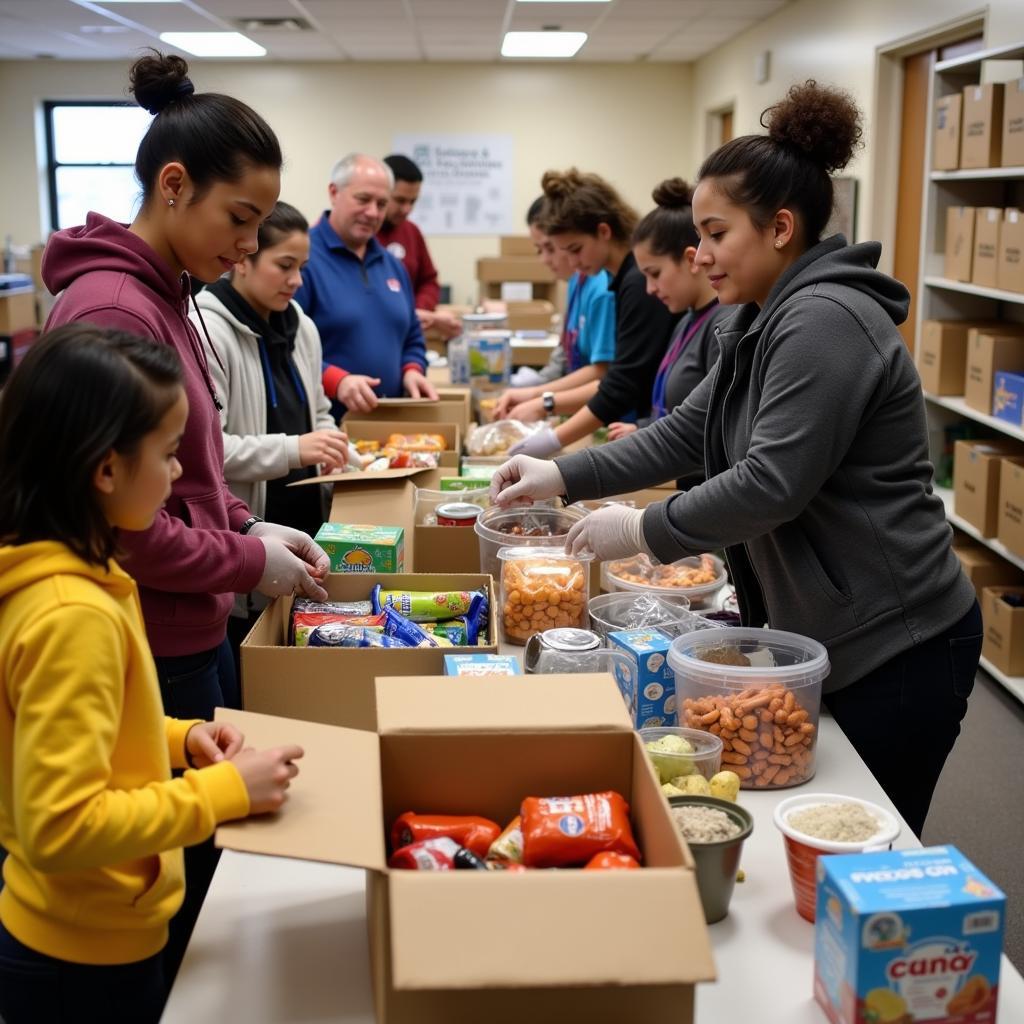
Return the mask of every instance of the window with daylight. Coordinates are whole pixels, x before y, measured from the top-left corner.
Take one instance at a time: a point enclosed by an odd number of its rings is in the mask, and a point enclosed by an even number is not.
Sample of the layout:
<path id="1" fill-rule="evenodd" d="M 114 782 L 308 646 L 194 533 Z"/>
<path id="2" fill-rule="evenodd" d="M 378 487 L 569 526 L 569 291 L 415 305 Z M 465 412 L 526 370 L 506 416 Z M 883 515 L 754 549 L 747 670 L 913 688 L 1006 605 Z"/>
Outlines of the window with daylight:
<path id="1" fill-rule="evenodd" d="M 44 105 L 50 222 L 53 230 L 83 224 L 91 209 L 121 222 L 131 221 L 138 210 L 142 194 L 133 169 L 138 146 L 152 119 L 152 115 L 136 105 L 113 101 L 47 101 Z"/>

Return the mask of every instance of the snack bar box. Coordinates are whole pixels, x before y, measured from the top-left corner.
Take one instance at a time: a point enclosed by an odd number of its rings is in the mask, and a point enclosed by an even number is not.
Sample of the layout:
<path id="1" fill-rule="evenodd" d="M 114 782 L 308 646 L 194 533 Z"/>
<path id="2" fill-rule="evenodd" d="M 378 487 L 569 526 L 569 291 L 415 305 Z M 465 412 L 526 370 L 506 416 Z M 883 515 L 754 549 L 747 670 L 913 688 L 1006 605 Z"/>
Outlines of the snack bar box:
<path id="1" fill-rule="evenodd" d="M 217 709 L 217 720 L 234 722 L 256 748 L 296 742 L 306 751 L 283 814 L 221 825 L 217 845 L 241 851 L 366 868 L 370 961 L 379 1024 L 524 1023 L 693 1024 L 695 983 L 714 980 L 715 972 L 691 857 L 673 823 L 639 738 L 632 731 L 616 686 L 609 674 L 507 678 L 381 678 L 375 686 L 377 728 L 369 731 Z M 540 870 L 526 873 L 393 871 L 387 868 L 386 830 L 405 811 L 484 815 L 505 825 L 517 814 L 523 797 L 605 791 L 617 790 L 630 804 L 633 830 L 644 857 L 644 870 L 629 871 Z"/>
<path id="2" fill-rule="evenodd" d="M 822 857 L 817 860 L 818 878 L 815 935 L 815 997 L 834 1024 L 862 1024 L 869 1021 L 923 1024 L 981 1024 L 995 1021 L 1006 902 L 1004 894 L 953 846 Z"/>

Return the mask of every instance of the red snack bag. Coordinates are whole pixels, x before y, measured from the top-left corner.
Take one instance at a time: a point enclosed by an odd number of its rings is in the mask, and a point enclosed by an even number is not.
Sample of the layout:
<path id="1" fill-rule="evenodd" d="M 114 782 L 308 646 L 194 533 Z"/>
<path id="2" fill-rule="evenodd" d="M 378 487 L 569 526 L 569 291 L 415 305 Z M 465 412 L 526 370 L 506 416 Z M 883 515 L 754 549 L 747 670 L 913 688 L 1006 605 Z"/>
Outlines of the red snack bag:
<path id="1" fill-rule="evenodd" d="M 550 798 L 529 797 L 522 802 L 523 863 L 528 867 L 560 867 L 586 864 L 597 852 L 612 851 L 630 855 L 639 862 L 641 855 L 632 834 L 629 818 L 629 806 L 619 793 L 609 792 Z"/>
<path id="2" fill-rule="evenodd" d="M 442 837 L 420 841 L 405 846 L 393 853 L 388 862 L 389 867 L 398 869 L 447 871 L 464 869 L 487 870 L 485 863 L 477 856 L 448 837 Z"/>
<path id="3" fill-rule="evenodd" d="M 396 819 L 391 830 L 391 848 L 396 851 L 407 845 L 424 840 L 445 837 L 450 838 L 479 857 L 486 857 L 490 846 L 501 833 L 500 826 L 486 818 L 474 816 L 422 815 L 407 811 Z"/>
<path id="4" fill-rule="evenodd" d="M 604 851 L 595 855 L 585 866 L 584 870 L 628 870 L 641 868 L 639 862 L 630 855 L 609 851 Z"/>

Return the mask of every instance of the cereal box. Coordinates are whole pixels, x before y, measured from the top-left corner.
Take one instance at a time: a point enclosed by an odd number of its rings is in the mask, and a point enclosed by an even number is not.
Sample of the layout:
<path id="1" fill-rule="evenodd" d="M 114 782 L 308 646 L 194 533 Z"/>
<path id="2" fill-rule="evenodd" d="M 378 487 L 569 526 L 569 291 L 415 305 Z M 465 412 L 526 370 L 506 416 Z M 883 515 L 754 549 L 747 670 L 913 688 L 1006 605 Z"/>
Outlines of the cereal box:
<path id="1" fill-rule="evenodd" d="M 331 559 L 331 571 L 349 573 L 398 573 L 404 571 L 404 530 L 400 527 L 381 526 L 365 524 L 345 524 L 329 522 L 322 525 L 315 539 Z"/>
<path id="2" fill-rule="evenodd" d="M 453 654 L 444 656 L 444 675 L 453 676 L 521 675 L 522 671 L 518 659 L 514 656 L 487 654 Z"/>
<path id="3" fill-rule="evenodd" d="M 677 725 L 677 716 L 674 672 L 667 663 L 667 655 L 672 640 L 657 630 L 634 629 L 609 633 L 609 640 L 630 658 L 633 664 L 629 667 L 619 664 L 615 666 L 616 681 L 633 719 L 635 728 Z"/>
<path id="4" fill-rule="evenodd" d="M 815 997 L 834 1024 L 988 1024 L 995 1021 L 1006 896 L 953 846 L 822 857 L 817 860 L 818 879 L 815 934 Z"/>

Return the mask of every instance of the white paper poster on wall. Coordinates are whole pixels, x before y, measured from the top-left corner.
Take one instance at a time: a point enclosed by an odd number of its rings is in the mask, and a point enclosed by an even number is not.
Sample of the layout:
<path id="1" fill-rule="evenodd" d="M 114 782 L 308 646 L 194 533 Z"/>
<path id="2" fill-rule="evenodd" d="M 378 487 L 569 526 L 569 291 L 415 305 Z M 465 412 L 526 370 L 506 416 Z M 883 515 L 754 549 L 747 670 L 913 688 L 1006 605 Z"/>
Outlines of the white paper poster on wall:
<path id="1" fill-rule="evenodd" d="M 424 178 L 420 196 L 411 218 L 425 235 L 490 235 L 511 233 L 514 229 L 513 190 L 513 141 L 511 135 L 403 134 L 394 136 L 392 152 L 408 156 L 421 168 Z"/>

